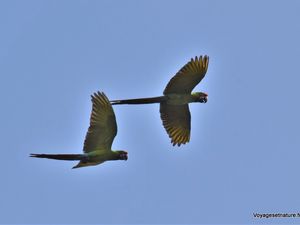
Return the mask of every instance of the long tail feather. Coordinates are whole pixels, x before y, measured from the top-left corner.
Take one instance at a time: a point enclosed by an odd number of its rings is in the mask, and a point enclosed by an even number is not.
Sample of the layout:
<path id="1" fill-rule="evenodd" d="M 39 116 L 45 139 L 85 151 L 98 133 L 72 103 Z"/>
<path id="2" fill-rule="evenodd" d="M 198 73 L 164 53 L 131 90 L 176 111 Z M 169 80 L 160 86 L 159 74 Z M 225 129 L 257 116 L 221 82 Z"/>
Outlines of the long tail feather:
<path id="1" fill-rule="evenodd" d="M 85 158 L 86 157 L 82 154 L 30 154 L 30 157 L 43 158 L 59 160 L 81 160 Z"/>
<path id="2" fill-rule="evenodd" d="M 165 101 L 165 96 L 159 96 L 161 97 L 145 98 L 132 99 L 120 100 L 114 100 L 110 101 L 112 105 L 125 104 L 146 104 L 159 103 Z"/>

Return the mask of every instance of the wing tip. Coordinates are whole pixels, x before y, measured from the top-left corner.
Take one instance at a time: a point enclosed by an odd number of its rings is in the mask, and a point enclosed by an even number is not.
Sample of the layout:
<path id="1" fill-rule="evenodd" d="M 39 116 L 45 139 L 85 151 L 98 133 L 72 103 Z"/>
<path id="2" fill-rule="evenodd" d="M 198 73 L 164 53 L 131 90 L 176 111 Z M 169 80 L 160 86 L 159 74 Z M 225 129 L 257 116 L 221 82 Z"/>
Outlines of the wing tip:
<path id="1" fill-rule="evenodd" d="M 193 59 L 192 57 L 190 61 L 193 62 L 205 61 L 209 61 L 209 56 L 207 55 L 201 55 L 199 56 L 195 56 Z"/>
<path id="2" fill-rule="evenodd" d="M 93 102 L 98 101 L 103 104 L 110 104 L 110 102 L 108 98 L 104 92 L 96 91 L 98 92 L 94 92 L 91 96 L 92 103 Z"/>
<path id="3" fill-rule="evenodd" d="M 184 145 L 188 143 L 189 141 L 189 139 L 181 141 L 179 141 L 172 139 L 171 142 L 172 145 L 174 146 L 178 145 L 176 146 L 179 147 L 182 145 Z"/>

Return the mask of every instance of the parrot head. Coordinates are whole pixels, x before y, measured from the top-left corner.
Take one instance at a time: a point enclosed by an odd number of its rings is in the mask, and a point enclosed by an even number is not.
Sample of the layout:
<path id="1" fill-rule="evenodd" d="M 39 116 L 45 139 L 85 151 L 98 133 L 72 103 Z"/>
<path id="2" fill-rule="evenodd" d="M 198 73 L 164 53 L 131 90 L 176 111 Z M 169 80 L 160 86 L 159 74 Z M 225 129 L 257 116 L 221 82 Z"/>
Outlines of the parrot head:
<path id="1" fill-rule="evenodd" d="M 197 102 L 205 103 L 209 100 L 207 98 L 208 96 L 206 93 L 202 92 L 194 92 L 196 93 L 192 93 L 192 95 L 196 103 Z"/>
<path id="2" fill-rule="evenodd" d="M 128 153 L 125 151 L 116 151 L 118 154 L 119 158 L 117 159 L 122 160 L 127 160 L 128 159 L 128 155 L 127 157 Z"/>

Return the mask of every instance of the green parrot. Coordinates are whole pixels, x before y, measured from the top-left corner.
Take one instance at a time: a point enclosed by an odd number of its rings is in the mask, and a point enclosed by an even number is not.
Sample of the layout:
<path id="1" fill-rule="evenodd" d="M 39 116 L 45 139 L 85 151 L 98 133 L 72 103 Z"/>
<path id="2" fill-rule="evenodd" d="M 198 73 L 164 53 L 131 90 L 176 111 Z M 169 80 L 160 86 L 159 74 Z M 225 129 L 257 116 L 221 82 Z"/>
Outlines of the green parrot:
<path id="1" fill-rule="evenodd" d="M 197 92 L 191 93 L 194 88 L 204 77 L 208 68 L 209 58 L 207 55 L 193 58 L 176 73 L 168 83 L 163 93 L 163 96 L 148 98 L 131 99 L 121 100 L 115 100 L 111 101 L 112 105 L 127 104 L 143 104 L 160 103 L 160 114 L 163 125 L 171 139 L 172 146 L 184 144 L 190 141 L 191 118 L 188 104 L 194 102 L 206 103 L 208 95 L 202 92 Z"/>
<path id="2" fill-rule="evenodd" d="M 90 119 L 90 125 L 88 129 L 84 143 L 83 154 L 31 154 L 30 157 L 44 158 L 60 160 L 77 160 L 81 161 L 72 169 L 83 167 L 97 165 L 110 160 L 128 160 L 127 152 L 122 150 L 116 151 L 111 150 L 112 143 L 117 133 L 117 127 L 115 115 L 112 107 L 109 100 L 104 93 L 98 92 L 91 96 L 92 104 L 93 104 Z"/>

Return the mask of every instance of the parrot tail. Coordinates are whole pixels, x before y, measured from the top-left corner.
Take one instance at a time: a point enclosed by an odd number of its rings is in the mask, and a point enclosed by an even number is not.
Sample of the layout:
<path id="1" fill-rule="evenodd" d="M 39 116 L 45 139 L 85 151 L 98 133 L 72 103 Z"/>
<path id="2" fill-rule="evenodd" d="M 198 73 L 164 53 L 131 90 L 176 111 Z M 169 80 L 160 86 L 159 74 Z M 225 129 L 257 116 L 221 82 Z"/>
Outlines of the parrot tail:
<path id="1" fill-rule="evenodd" d="M 85 159 L 85 155 L 81 154 L 30 154 L 30 157 L 43 158 L 59 160 L 80 160 Z"/>
<path id="2" fill-rule="evenodd" d="M 133 99 L 119 100 L 114 100 L 110 101 L 112 105 L 127 104 L 147 104 L 156 103 L 160 103 L 166 100 L 166 97 L 164 96 L 159 96 L 161 97 L 144 98 Z"/>

